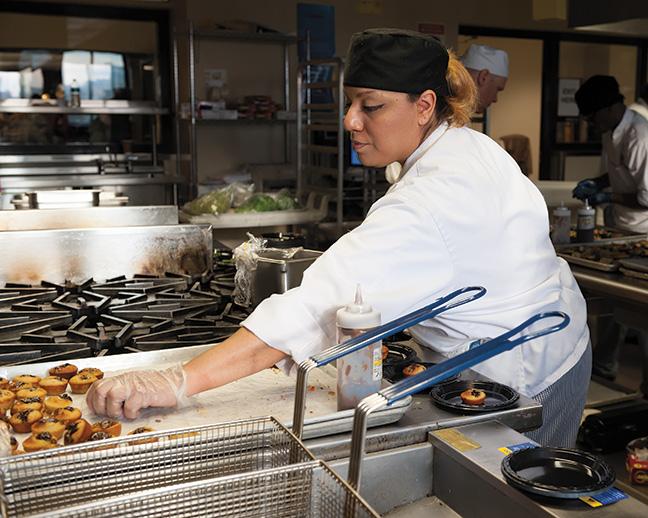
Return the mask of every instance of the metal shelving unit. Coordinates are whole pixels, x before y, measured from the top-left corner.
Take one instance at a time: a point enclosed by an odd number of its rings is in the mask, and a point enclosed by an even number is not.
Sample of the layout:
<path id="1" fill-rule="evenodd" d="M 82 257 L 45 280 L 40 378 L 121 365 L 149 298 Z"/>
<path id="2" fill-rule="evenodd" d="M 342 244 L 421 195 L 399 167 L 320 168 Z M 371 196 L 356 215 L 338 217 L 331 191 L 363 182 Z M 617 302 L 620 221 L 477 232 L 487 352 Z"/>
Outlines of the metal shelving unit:
<path id="1" fill-rule="evenodd" d="M 255 119 L 239 119 L 231 120 L 209 119 L 198 119 L 196 112 L 197 103 L 196 82 L 196 42 L 201 39 L 247 43 L 251 43 L 281 46 L 283 53 L 283 84 L 284 96 L 283 103 L 286 111 L 290 111 L 290 86 L 289 47 L 298 41 L 296 37 L 277 33 L 249 33 L 227 30 L 217 30 L 211 31 L 197 30 L 192 22 L 189 22 L 188 38 L 189 42 L 189 62 L 190 124 L 190 154 L 191 158 L 190 179 L 190 194 L 193 198 L 197 195 L 198 181 L 197 158 L 198 147 L 197 140 L 197 126 L 202 125 L 235 125 L 252 124 L 271 125 L 282 124 L 284 128 L 284 162 L 288 162 L 290 152 L 288 130 L 289 124 L 294 124 L 295 120 L 285 119 L 273 119 L 269 120 Z"/>
<path id="2" fill-rule="evenodd" d="M 344 121 L 343 62 L 339 57 L 329 59 L 308 60 L 299 65 L 297 77 L 297 194 L 299 198 L 312 192 L 329 196 L 330 201 L 335 203 L 335 219 L 336 235 L 342 235 L 344 223 L 345 175 L 344 150 Z M 312 66 L 332 66 L 331 81 L 313 81 Z M 325 92 L 324 97 L 334 102 L 314 102 L 313 95 L 314 90 Z"/>

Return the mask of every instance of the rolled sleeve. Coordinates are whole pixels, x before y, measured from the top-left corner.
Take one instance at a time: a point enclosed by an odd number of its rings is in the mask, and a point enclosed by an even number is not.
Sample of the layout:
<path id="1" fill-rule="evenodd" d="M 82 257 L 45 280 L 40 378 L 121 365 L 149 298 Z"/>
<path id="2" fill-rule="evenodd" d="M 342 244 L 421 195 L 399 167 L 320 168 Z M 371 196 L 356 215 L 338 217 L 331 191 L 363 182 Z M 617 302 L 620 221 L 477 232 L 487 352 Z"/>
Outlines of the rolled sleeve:
<path id="1" fill-rule="evenodd" d="M 642 207 L 648 208 L 648 133 L 644 131 L 638 133 L 635 131 L 630 139 L 627 154 L 628 171 L 636 185 L 637 201 Z"/>
<path id="2" fill-rule="evenodd" d="M 295 362 L 299 362 L 335 344 L 335 318 L 338 307 L 353 300 L 356 285 L 360 283 L 365 301 L 381 312 L 384 323 L 433 301 L 446 288 L 452 277 L 452 266 L 443 240 L 428 210 L 402 193 L 387 195 L 376 203 L 362 225 L 342 237 L 306 270 L 300 286 L 280 295 L 274 295 L 262 302 L 242 324 L 267 344 L 290 355 Z"/>

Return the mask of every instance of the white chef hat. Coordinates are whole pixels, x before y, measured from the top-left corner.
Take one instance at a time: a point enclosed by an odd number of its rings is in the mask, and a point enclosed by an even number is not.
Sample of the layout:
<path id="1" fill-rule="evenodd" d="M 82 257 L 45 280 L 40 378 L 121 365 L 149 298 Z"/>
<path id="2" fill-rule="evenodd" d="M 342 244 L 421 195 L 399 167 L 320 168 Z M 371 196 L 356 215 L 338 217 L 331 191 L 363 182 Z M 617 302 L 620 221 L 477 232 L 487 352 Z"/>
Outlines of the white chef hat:
<path id="1" fill-rule="evenodd" d="M 471 44 L 467 52 L 460 58 L 466 68 L 477 70 L 487 69 L 490 73 L 507 78 L 509 74 L 508 56 L 505 51 L 484 45 L 476 44 Z"/>

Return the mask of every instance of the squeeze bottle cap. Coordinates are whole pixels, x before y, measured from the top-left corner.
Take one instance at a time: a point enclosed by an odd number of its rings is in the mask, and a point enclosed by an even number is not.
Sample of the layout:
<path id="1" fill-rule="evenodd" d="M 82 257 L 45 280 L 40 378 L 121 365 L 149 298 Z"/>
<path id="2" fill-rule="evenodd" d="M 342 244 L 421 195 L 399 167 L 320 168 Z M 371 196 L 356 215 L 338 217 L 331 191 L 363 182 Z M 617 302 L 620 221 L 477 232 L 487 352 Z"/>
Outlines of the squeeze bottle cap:
<path id="1" fill-rule="evenodd" d="M 372 308 L 373 307 L 363 301 L 360 284 L 357 284 L 354 302 L 344 306 L 337 311 L 337 326 L 350 329 L 369 329 L 381 325 L 381 317 L 380 313 Z"/>

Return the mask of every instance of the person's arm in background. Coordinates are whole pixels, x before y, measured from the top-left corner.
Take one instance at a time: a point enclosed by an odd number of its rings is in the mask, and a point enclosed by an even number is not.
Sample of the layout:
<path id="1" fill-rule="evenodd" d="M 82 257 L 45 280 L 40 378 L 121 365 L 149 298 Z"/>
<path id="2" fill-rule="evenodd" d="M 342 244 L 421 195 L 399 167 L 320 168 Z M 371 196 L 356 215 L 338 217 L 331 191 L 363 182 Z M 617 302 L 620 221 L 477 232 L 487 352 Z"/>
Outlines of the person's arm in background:
<path id="1" fill-rule="evenodd" d="M 648 210 L 648 131 L 643 131 L 637 129 L 630 137 L 625 154 L 625 160 L 629 173 L 635 182 L 636 192 L 632 193 L 612 193 L 611 201 L 631 208 Z"/>

